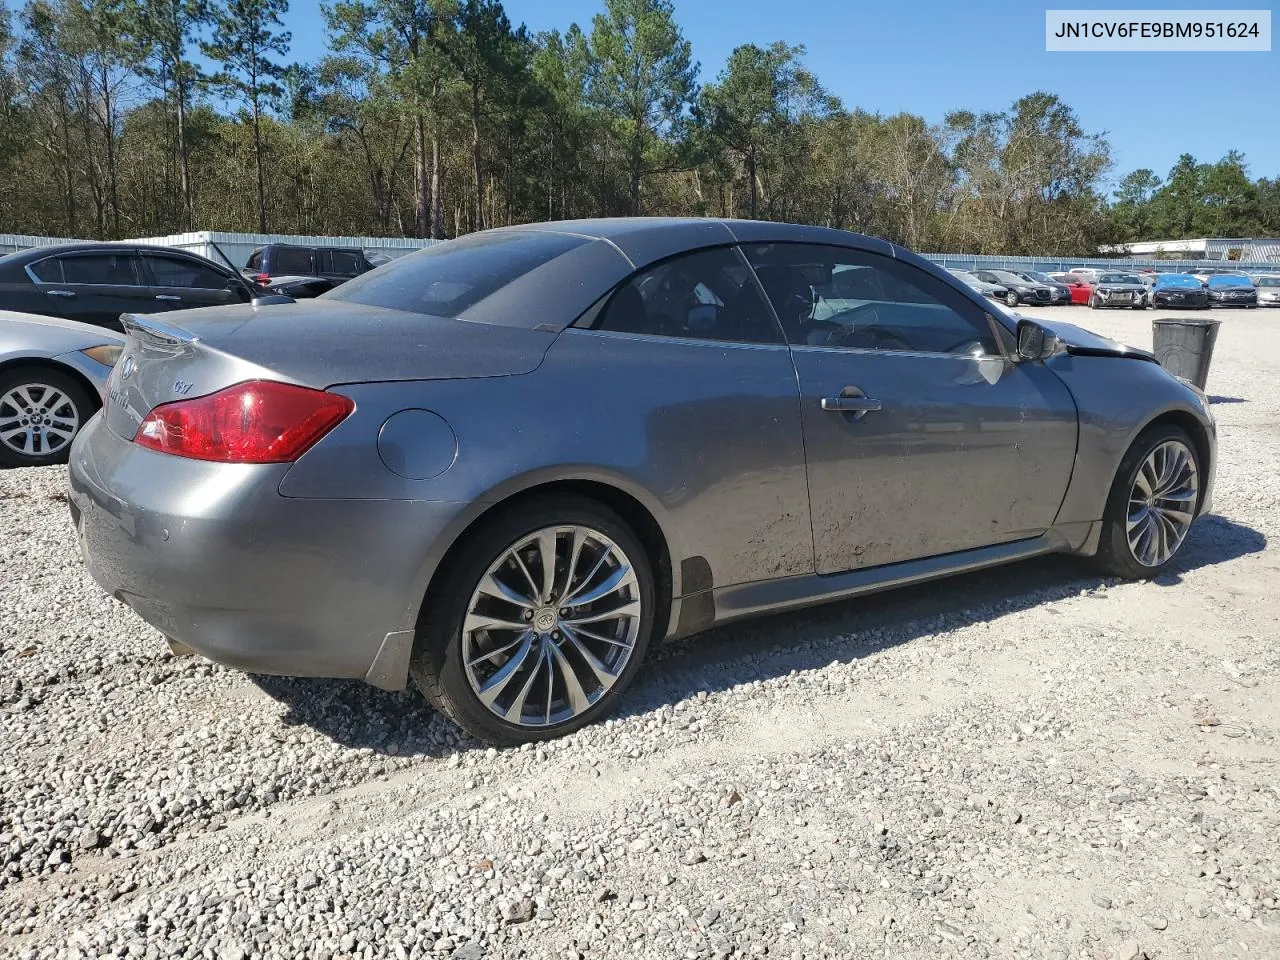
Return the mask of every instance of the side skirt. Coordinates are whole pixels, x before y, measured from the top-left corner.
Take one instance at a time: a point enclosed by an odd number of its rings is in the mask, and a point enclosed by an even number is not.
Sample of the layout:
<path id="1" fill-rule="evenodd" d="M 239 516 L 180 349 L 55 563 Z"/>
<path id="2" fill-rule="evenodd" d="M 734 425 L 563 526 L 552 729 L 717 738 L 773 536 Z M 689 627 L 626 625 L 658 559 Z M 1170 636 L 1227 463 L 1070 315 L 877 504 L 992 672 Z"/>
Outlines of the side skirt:
<path id="1" fill-rule="evenodd" d="M 1086 522 L 1055 527 L 1036 537 L 933 557 L 836 574 L 799 576 L 721 588 L 714 590 L 715 624 L 720 624 L 751 616 L 810 606 L 982 569 L 1051 553 L 1076 553 L 1086 551 L 1091 540 L 1096 544 L 1095 524 Z"/>

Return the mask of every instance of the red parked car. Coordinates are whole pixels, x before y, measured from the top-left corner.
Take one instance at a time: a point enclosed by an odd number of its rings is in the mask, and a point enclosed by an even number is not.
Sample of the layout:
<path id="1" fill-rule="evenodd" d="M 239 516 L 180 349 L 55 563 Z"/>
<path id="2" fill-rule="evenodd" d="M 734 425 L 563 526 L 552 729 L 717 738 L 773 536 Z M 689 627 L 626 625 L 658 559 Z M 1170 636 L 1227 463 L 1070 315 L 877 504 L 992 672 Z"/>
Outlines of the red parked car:
<path id="1" fill-rule="evenodd" d="M 1092 285 L 1085 275 L 1071 273 L 1051 273 L 1047 275 L 1054 280 L 1068 286 L 1071 293 L 1071 304 L 1078 304 L 1083 305 L 1088 303 L 1092 292 Z"/>

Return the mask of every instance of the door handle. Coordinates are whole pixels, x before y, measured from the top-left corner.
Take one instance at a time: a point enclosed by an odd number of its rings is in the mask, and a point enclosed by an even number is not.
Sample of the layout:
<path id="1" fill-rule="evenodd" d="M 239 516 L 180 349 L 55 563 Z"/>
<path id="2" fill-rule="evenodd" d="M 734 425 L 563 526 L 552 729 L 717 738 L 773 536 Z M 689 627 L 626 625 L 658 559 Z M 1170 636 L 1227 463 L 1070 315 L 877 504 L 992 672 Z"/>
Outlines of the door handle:
<path id="1" fill-rule="evenodd" d="M 827 397 L 821 399 L 821 410 L 845 413 L 852 413 L 855 419 L 860 419 L 868 413 L 882 410 L 882 404 L 880 400 L 867 397 L 857 388 L 845 388 L 838 397 Z"/>
<path id="2" fill-rule="evenodd" d="M 182 297 L 177 295 L 162 295 L 164 294 L 155 296 L 155 300 L 164 301 L 172 301 L 181 302 Z"/>
<path id="3" fill-rule="evenodd" d="M 49 290 L 46 295 L 51 296 L 65 298 L 73 298 L 77 296 L 76 292 L 65 290 Z"/>

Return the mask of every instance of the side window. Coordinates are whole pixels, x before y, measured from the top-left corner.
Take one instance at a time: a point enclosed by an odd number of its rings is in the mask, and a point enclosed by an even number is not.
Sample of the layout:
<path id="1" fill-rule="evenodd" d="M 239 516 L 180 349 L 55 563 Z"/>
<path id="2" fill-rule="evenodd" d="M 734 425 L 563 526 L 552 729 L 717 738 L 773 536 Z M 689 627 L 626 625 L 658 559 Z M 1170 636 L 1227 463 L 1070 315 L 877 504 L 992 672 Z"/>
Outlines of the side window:
<path id="1" fill-rule="evenodd" d="M 68 284 L 130 285 L 140 285 L 133 254 L 96 253 L 94 254 L 70 255 L 60 258 L 64 276 L 63 281 Z"/>
<path id="2" fill-rule="evenodd" d="M 362 272 L 361 265 L 361 256 L 357 251 L 334 250 L 330 252 L 331 262 L 331 272 L 339 275 L 353 277 Z"/>
<path id="3" fill-rule="evenodd" d="M 615 291 L 593 324 L 594 329 L 621 332 L 734 342 L 782 343 L 780 333 L 741 255 L 734 247 L 696 251 L 669 259 L 632 277 Z"/>
<path id="4" fill-rule="evenodd" d="M 910 264 L 855 249 L 807 244 L 744 245 L 744 250 L 774 306 L 789 342 L 797 345 L 935 353 L 999 353 L 984 312 L 948 284 Z"/>
<path id="5" fill-rule="evenodd" d="M 147 262 L 156 284 L 163 287 L 176 287 L 210 289 L 226 289 L 229 284 L 228 278 L 217 271 L 197 262 L 183 258 L 160 255 L 144 254 L 143 259 Z"/>
<path id="6" fill-rule="evenodd" d="M 28 265 L 29 274 L 35 277 L 38 282 L 49 283 L 64 283 L 61 260 L 55 258 L 50 258 Z"/>
<path id="7" fill-rule="evenodd" d="M 313 253 L 310 249 L 302 248 L 279 247 L 272 250 L 272 274 L 276 276 L 296 275 L 309 276 L 315 272 L 313 265 Z"/>

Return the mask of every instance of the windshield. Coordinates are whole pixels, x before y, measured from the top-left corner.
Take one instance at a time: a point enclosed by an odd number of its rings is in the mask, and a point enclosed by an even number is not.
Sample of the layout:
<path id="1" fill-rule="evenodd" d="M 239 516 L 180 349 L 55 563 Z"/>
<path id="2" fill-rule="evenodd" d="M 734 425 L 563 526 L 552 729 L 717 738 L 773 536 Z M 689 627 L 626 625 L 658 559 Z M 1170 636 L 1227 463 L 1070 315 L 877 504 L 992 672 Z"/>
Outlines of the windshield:
<path id="1" fill-rule="evenodd" d="M 1248 277 L 1241 275 L 1221 274 L 1212 276 L 1208 278 L 1208 285 L 1215 288 L 1220 287 L 1250 287 L 1252 284 Z"/>
<path id="2" fill-rule="evenodd" d="M 533 231 L 476 234 L 456 240 L 446 241 L 397 259 L 348 281 L 322 296 L 327 299 L 439 316 L 456 317 L 525 274 L 589 241 L 584 237 Z"/>
<path id="3" fill-rule="evenodd" d="M 1027 282 L 1023 278 L 1009 271 L 994 270 L 988 272 L 1002 282 L 1019 284 Z"/>
<path id="4" fill-rule="evenodd" d="M 1261 277 L 1256 280 L 1256 286 L 1263 287 L 1280 287 L 1280 277 Z"/>
<path id="5" fill-rule="evenodd" d="M 1140 284 L 1141 282 L 1136 276 L 1125 274 L 1105 274 L 1100 279 L 1100 283 L 1107 284 Z"/>
<path id="6" fill-rule="evenodd" d="M 957 278 L 968 284 L 978 283 L 982 282 L 978 278 L 971 273 L 963 270 L 949 268 L 947 271 Z"/>
<path id="7" fill-rule="evenodd" d="M 1201 287 L 1201 283 L 1197 278 L 1187 275 L 1180 275 L 1168 274 L 1157 277 L 1156 287 L 1173 287 L 1193 289 Z"/>
<path id="8" fill-rule="evenodd" d="M 1041 283 L 1057 283 L 1048 275 L 1038 272 L 1028 271 L 1020 273 L 1023 277 L 1034 282 Z"/>

